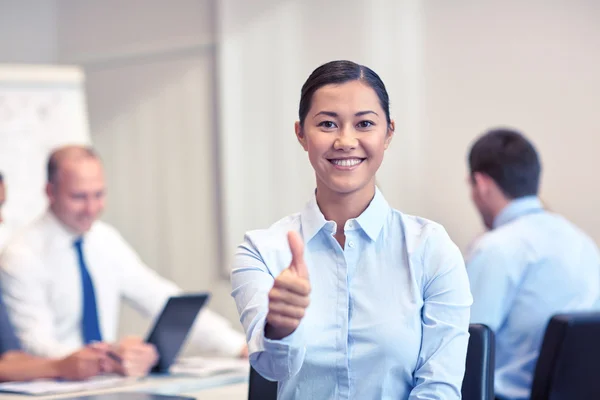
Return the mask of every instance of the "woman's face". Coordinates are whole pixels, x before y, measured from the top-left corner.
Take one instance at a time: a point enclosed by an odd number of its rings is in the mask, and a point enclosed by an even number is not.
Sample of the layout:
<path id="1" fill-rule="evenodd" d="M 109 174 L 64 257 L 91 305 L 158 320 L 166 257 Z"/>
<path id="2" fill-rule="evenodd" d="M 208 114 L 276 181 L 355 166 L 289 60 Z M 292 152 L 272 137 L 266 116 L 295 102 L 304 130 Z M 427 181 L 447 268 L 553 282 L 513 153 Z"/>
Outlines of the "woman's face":
<path id="1" fill-rule="evenodd" d="M 394 121 L 388 126 L 385 113 L 374 90 L 360 81 L 356 80 L 341 84 L 324 85 L 313 94 L 311 105 L 302 127 L 296 122 L 296 133 L 299 141 L 308 154 L 316 175 L 318 190 L 328 190 L 338 194 L 350 194 L 375 184 L 375 175 L 382 162 L 384 153 L 393 138 Z"/>

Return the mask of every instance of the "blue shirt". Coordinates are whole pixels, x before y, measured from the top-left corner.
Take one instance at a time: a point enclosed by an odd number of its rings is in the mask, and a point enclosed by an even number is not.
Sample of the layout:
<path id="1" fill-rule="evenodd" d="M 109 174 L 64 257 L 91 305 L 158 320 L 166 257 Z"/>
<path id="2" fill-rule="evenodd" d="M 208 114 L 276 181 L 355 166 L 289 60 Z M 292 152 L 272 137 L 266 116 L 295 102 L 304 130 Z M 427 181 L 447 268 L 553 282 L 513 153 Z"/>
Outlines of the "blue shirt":
<path id="1" fill-rule="evenodd" d="M 600 259 L 597 248 L 593 241 L 580 230 L 561 216 L 545 211 L 537 197 L 524 197 L 511 202 L 495 219 L 492 230 L 484 235 L 476 244 L 467 259 L 467 268 L 474 300 L 471 312 L 471 322 L 487 324 L 496 334 L 496 365 L 495 386 L 496 394 L 507 399 L 528 399 L 538 355 L 547 324 L 552 315 L 557 313 L 592 309 L 600 295 Z"/>
<path id="2" fill-rule="evenodd" d="M 461 253 L 441 226 L 428 220 L 406 215 L 392 209 L 378 190 L 369 206 L 358 218 L 347 221 L 344 228 L 346 239 L 343 250 L 333 236 L 336 231 L 336 222 L 325 220 L 314 197 L 302 212 L 282 219 L 268 229 L 248 232 L 235 257 L 232 278 L 233 294 L 247 335 L 251 363 L 257 371 L 270 380 L 279 381 L 278 399 L 459 399 L 468 341 L 469 309 L 472 302 L 467 275 Z M 305 244 L 305 258 L 312 288 L 310 304 L 297 330 L 282 340 L 269 340 L 263 335 L 268 306 L 268 294 L 276 276 L 289 266 L 291 256 L 286 235 L 291 229 L 300 232 Z"/>
<path id="3" fill-rule="evenodd" d="M 0 288 L 0 356 L 6 352 L 11 351 L 20 350 L 21 348 L 20 343 L 16 335 L 10 320 L 6 307 L 2 298 L 2 292 Z"/>

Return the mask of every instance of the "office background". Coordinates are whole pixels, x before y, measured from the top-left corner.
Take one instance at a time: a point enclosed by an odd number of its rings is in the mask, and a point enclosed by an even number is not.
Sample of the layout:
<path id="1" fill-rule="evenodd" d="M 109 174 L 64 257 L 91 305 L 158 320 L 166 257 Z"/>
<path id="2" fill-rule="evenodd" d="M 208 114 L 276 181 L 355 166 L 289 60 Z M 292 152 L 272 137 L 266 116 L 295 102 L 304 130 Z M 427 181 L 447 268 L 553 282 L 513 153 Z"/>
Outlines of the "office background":
<path id="1" fill-rule="evenodd" d="M 380 74 L 389 90 L 398 130 L 377 180 L 393 207 L 442 222 L 462 250 L 483 228 L 470 202 L 464 156 L 471 141 L 487 128 L 505 124 L 522 130 L 537 144 L 544 166 L 542 197 L 550 208 L 568 217 L 600 243 L 600 198 L 599 161 L 600 137 L 600 2 L 593 0 L 420 0 L 212 0 L 44 0 L 0 0 L 0 63 L 73 64 L 82 66 L 86 75 L 86 92 L 92 139 L 104 159 L 109 189 L 105 220 L 117 227 L 150 266 L 188 290 L 213 291 L 212 308 L 234 321 L 238 321 L 225 273 L 231 255 L 246 229 L 264 227 L 305 205 L 314 187 L 314 177 L 305 154 L 295 140 L 293 129 L 302 82 L 317 65 L 332 59 L 346 58 L 368 65 Z M 130 310 L 124 310 L 122 332 L 143 333 L 148 324 Z"/>

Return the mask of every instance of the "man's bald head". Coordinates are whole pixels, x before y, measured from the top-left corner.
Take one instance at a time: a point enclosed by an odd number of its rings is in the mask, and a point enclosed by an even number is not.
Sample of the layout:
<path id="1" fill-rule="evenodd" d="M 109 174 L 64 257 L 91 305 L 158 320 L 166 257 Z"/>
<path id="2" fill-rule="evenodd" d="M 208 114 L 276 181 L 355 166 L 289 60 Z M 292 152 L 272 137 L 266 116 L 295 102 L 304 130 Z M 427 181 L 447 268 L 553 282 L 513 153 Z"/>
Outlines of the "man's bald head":
<path id="1" fill-rule="evenodd" d="M 81 146 L 67 146 L 55 150 L 49 158 L 47 170 L 48 176 L 47 193 L 51 210 L 58 219 L 73 232 L 80 235 L 88 231 L 101 214 L 104 208 L 105 186 L 103 170 L 99 157 L 92 148 Z"/>
<path id="2" fill-rule="evenodd" d="M 99 157 L 93 148 L 85 146 L 73 145 L 65 146 L 57 149 L 52 152 L 49 158 L 47 166 L 47 179 L 48 183 L 56 183 L 62 166 L 63 167 L 67 164 L 76 164 L 82 160 L 91 159 L 100 161 Z"/>

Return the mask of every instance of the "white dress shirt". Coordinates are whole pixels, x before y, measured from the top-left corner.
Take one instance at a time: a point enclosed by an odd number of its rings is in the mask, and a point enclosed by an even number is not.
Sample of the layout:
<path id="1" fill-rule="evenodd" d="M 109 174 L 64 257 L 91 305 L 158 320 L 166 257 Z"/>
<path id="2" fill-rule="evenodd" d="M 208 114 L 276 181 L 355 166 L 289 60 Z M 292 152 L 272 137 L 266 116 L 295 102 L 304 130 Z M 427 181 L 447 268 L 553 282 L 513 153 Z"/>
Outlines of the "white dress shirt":
<path id="1" fill-rule="evenodd" d="M 73 244 L 76 237 L 49 211 L 10 241 L 0 257 L 0 281 L 3 291 L 3 296 L 16 332 L 25 350 L 39 356 L 52 357 L 62 357 L 77 350 L 83 346 L 81 327 L 83 301 L 79 265 L 75 248 Z M 161 277 L 144 264 L 136 253 L 116 230 L 105 223 L 97 221 L 84 236 L 83 249 L 87 267 L 94 284 L 100 328 L 104 342 L 115 342 L 117 335 L 121 299 L 125 300 L 147 317 L 154 318 L 161 310 L 169 297 L 182 291 L 175 284 Z M 233 356 L 239 354 L 245 342 L 244 336 L 234 330 L 225 319 L 208 310 L 203 310 L 200 314 L 191 339 L 196 341 L 199 349 Z"/>

